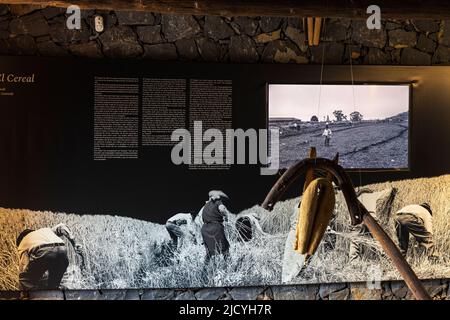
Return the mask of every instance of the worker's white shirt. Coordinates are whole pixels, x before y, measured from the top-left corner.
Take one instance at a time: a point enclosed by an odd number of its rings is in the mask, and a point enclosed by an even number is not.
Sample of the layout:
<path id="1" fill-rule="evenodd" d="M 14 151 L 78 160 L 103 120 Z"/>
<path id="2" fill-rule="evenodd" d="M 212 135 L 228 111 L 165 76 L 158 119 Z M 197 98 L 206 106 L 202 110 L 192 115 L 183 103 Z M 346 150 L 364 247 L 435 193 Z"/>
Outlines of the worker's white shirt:
<path id="1" fill-rule="evenodd" d="M 184 229 L 187 233 L 193 235 L 198 241 L 201 237 L 200 230 L 203 223 L 202 220 L 202 214 L 203 208 L 202 208 L 199 213 L 193 221 L 192 216 L 190 213 L 180 213 L 176 214 L 167 220 L 167 222 L 175 223 L 176 224 Z"/>
<path id="2" fill-rule="evenodd" d="M 179 222 L 179 223 L 183 221 L 185 222 L 181 224 L 190 224 L 192 221 L 192 215 L 189 213 L 177 213 L 166 221 L 174 223 Z"/>
<path id="3" fill-rule="evenodd" d="M 50 228 L 43 228 L 34 231 L 26 235 L 22 240 L 18 248 L 19 255 L 22 256 L 22 254 L 38 246 L 45 244 L 49 244 L 64 243 L 62 239 L 56 235 L 54 231 Z"/>
<path id="4" fill-rule="evenodd" d="M 431 233 L 433 233 L 432 220 L 432 216 L 428 210 L 423 207 L 422 206 L 413 204 L 414 205 L 409 205 L 404 207 L 398 211 L 397 210 L 397 214 L 411 214 L 419 218 L 424 222 L 424 226 L 427 231 Z"/>
<path id="5" fill-rule="evenodd" d="M 332 129 L 325 129 L 323 133 L 323 136 L 330 137 L 332 133 L 331 130 Z"/>

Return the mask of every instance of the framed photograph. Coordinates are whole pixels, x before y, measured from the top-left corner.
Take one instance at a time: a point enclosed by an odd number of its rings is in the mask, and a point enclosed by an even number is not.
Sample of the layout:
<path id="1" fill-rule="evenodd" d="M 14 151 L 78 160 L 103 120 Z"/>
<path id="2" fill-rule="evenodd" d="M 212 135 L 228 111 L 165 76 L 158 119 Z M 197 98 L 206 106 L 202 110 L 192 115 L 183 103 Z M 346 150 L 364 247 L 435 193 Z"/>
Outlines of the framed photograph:
<path id="1" fill-rule="evenodd" d="M 409 125 L 411 85 L 406 84 L 268 84 L 268 128 L 279 130 L 280 144 L 279 149 L 280 168 L 287 168 L 302 159 L 308 156 L 310 148 L 315 146 L 319 157 L 332 158 L 339 152 L 339 162 L 345 169 L 364 170 L 409 170 Z"/>

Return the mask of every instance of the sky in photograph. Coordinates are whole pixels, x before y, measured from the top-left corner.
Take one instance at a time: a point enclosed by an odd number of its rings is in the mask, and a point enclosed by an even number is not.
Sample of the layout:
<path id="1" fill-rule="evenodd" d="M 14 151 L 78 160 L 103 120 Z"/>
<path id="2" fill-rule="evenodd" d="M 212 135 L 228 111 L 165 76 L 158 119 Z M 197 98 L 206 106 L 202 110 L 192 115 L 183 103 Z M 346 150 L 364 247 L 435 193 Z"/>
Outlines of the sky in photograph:
<path id="1" fill-rule="evenodd" d="M 321 122 L 328 114 L 330 120 L 335 120 L 333 113 L 334 110 L 342 110 L 344 114 L 348 116 L 352 112 L 356 110 L 360 112 L 365 120 L 382 119 L 396 115 L 409 110 L 409 85 L 403 85 L 321 85 L 269 85 L 269 118 L 280 117 L 292 117 L 300 119 L 303 121 L 309 121 L 313 115 L 317 115 Z"/>

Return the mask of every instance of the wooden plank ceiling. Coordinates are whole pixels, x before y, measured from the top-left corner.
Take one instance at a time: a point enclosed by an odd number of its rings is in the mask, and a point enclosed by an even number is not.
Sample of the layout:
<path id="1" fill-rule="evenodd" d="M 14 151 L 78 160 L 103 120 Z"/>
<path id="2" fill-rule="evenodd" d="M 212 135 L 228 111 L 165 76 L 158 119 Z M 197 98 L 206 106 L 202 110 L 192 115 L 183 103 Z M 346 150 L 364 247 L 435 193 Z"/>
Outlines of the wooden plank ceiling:
<path id="1" fill-rule="evenodd" d="M 52 1 L 44 0 L 0 0 L 0 4 L 29 4 L 46 6 L 67 7 L 71 5 L 77 5 L 84 9 L 123 10 L 148 11 L 161 13 L 182 14 L 205 15 L 236 16 L 291 16 L 304 17 L 308 16 L 337 17 L 363 19 L 367 17 L 366 8 L 374 3 L 380 7 L 383 18 L 406 19 L 443 19 L 450 18 L 450 0 L 379 0 L 375 1 L 359 0 L 245 0 L 199 0 L 195 1 L 189 0 L 103 0 L 56 0 Z"/>

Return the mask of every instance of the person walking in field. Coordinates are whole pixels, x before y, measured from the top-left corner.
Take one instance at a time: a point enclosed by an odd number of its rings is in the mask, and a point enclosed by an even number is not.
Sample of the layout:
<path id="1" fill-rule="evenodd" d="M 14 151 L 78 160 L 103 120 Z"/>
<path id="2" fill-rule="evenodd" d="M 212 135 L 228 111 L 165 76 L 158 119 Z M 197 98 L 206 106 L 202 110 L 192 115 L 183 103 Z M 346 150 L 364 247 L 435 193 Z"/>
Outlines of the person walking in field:
<path id="1" fill-rule="evenodd" d="M 186 241 L 190 241 L 195 244 L 200 238 L 200 232 L 202 224 L 202 210 L 198 213 L 179 213 L 175 215 L 168 219 L 165 226 L 171 238 L 171 247 L 173 251 L 181 247 Z"/>
<path id="2" fill-rule="evenodd" d="M 223 202 L 230 199 L 223 191 L 214 190 L 209 192 L 209 199 L 202 209 L 202 213 L 203 225 L 201 229 L 201 232 L 206 251 L 205 265 L 209 263 L 210 259 L 217 254 L 221 254 L 225 257 L 227 257 L 229 253 L 229 248 L 230 246 L 225 234 L 223 221 L 228 221 L 228 216 L 230 213 Z"/>
<path id="3" fill-rule="evenodd" d="M 406 256 L 408 248 L 410 235 L 414 237 L 420 249 L 430 257 L 435 258 L 434 251 L 433 230 L 432 211 L 430 205 L 427 203 L 423 203 L 419 205 L 415 204 L 405 206 L 396 212 L 395 220 L 396 230 L 398 240 L 401 253 Z"/>
<path id="4" fill-rule="evenodd" d="M 19 256 L 19 284 L 20 290 L 25 291 L 39 289 L 58 289 L 69 264 L 68 254 L 66 246 L 62 237 L 66 237 L 78 254 L 82 255 L 82 246 L 76 243 L 75 239 L 70 230 L 65 224 L 59 224 L 51 228 L 42 228 L 37 230 L 27 229 L 21 232 L 16 240 Z M 45 272 L 48 272 L 48 278 L 46 282 L 43 280 Z"/>
<path id="5" fill-rule="evenodd" d="M 330 145 L 330 141 L 332 134 L 332 132 L 330 128 L 329 130 L 329 126 L 330 125 L 326 124 L 324 131 L 322 135 L 323 136 L 325 137 L 324 144 L 324 146 L 328 147 Z"/>

